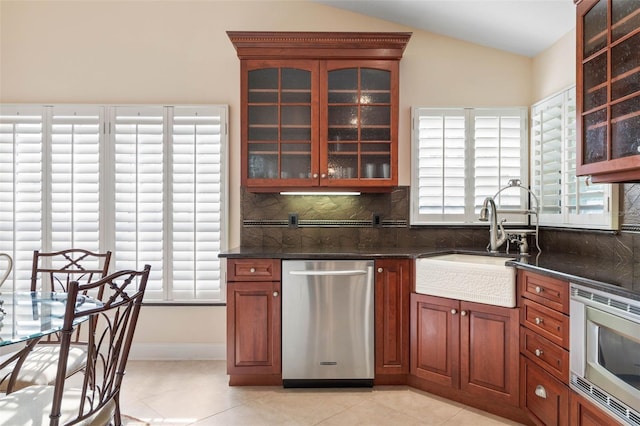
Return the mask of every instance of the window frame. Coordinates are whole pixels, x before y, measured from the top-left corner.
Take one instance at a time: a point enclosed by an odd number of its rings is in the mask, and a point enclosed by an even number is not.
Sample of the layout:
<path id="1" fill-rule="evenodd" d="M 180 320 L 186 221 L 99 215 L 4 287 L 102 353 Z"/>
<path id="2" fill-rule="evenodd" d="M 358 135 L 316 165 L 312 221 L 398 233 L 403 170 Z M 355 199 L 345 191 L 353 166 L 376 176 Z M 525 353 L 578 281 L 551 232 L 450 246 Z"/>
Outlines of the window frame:
<path id="1" fill-rule="evenodd" d="M 543 205 L 544 201 L 540 186 L 544 186 L 544 171 L 538 170 L 538 166 L 542 168 L 544 163 L 544 151 L 537 146 L 545 141 L 537 143 L 538 137 L 535 129 L 536 121 L 542 126 L 545 122 L 535 116 L 546 111 L 556 102 L 560 104 L 560 115 L 558 128 L 552 128 L 560 133 L 559 172 L 560 176 L 558 200 L 560 204 L 558 213 L 546 213 L 541 209 L 539 216 L 540 226 L 546 226 L 564 228 L 615 230 L 619 229 L 618 213 L 619 203 L 619 184 L 593 184 L 589 182 L 589 178 L 576 175 L 577 136 L 576 105 L 576 86 L 573 85 L 536 102 L 531 106 L 530 121 L 530 128 L 531 188 Z M 602 192 L 602 201 L 603 211 L 599 213 L 580 213 L 580 199 L 584 191 L 588 191 L 588 186 L 593 190 Z M 568 187 L 574 183 L 576 187 L 575 204 L 571 204 L 569 198 L 571 191 Z M 542 135 L 547 129 L 541 129 L 538 134 Z M 575 206 L 574 212 L 570 211 L 572 206 Z"/>
<path id="2" fill-rule="evenodd" d="M 508 182 L 511 178 L 518 178 L 523 186 L 527 187 L 529 178 L 528 147 L 528 107 L 446 108 L 422 107 L 411 107 L 411 114 L 412 125 L 411 134 L 411 167 L 410 226 L 448 225 L 453 226 L 488 226 L 487 222 L 479 221 L 479 207 L 476 202 L 478 196 L 475 192 L 476 170 L 475 118 L 487 114 L 495 114 L 499 117 L 516 114 L 519 118 L 520 141 L 519 152 L 519 164 L 520 176 L 494 176 L 499 182 L 495 187 L 495 192 L 483 194 L 481 198 L 488 196 L 495 196 L 499 190 L 507 186 Z M 436 215 L 420 213 L 420 152 L 420 118 L 429 114 L 448 116 L 465 116 L 465 143 L 464 214 L 450 214 L 444 213 Z M 528 194 L 524 191 L 508 193 L 511 198 L 516 198 L 520 201 L 518 207 L 508 206 L 501 206 L 501 199 L 507 191 L 502 191 L 496 201 L 497 208 L 502 210 L 500 214 L 500 219 L 507 219 L 506 225 L 512 225 L 525 226 L 530 224 L 528 215 L 507 212 L 507 209 L 516 211 L 527 210 L 529 205 Z M 447 189 L 443 184 L 442 191 Z"/>
<path id="3" fill-rule="evenodd" d="M 199 110 L 217 120 L 206 120 L 206 125 L 213 129 L 211 134 L 207 133 L 205 144 L 210 140 L 217 141 L 215 151 L 206 161 L 220 162 L 218 171 L 207 174 L 217 178 L 220 192 L 215 195 L 216 214 L 221 223 L 209 222 L 220 227 L 211 231 L 220 237 L 213 243 L 218 243 L 208 250 L 217 261 L 218 281 L 208 279 L 213 285 L 208 291 L 211 298 L 197 298 L 197 280 L 193 284 L 193 299 L 173 299 L 171 291 L 173 279 L 169 272 L 171 268 L 163 267 L 161 286 L 163 293 L 162 298 L 145 298 L 145 304 L 180 305 L 224 304 L 226 300 L 224 280 L 226 263 L 217 254 L 227 249 L 228 239 L 229 180 L 228 171 L 228 128 L 229 122 L 228 105 L 213 104 L 201 105 L 119 105 L 85 104 L 0 104 L 0 115 L 4 117 L 3 125 L 7 126 L 4 136 L 5 147 L 14 155 L 13 159 L 0 164 L 1 172 L 5 174 L 4 182 L 10 182 L 8 198 L 15 196 L 16 190 L 15 150 L 19 143 L 16 139 L 15 123 L 19 114 L 31 113 L 39 119 L 40 132 L 39 149 L 39 192 L 39 241 L 33 241 L 33 247 L 20 249 L 15 237 L 0 243 L 0 250 L 9 253 L 16 260 L 14 270 L 8 280 L 19 289 L 25 289 L 24 284 L 30 275 L 32 250 L 53 251 L 59 249 L 52 237 L 52 183 L 51 174 L 55 164 L 52 156 L 53 120 L 57 110 L 63 111 L 82 110 L 100 111 L 100 128 L 90 135 L 97 138 L 99 157 L 96 169 L 99 176 L 99 241 L 97 246 L 90 249 L 102 251 L 110 250 L 114 253 L 111 270 L 117 269 L 118 255 L 115 249 L 115 158 L 115 137 L 113 129 L 112 113 L 119 107 L 156 108 L 162 112 L 162 147 L 164 158 L 161 172 L 164 197 L 162 203 L 164 246 L 161 262 L 165 265 L 171 262 L 173 234 L 171 226 L 174 221 L 171 201 L 174 187 L 170 166 L 173 147 L 172 140 L 179 134 L 171 127 L 180 110 L 188 112 L 181 116 L 189 118 L 189 114 Z M 18 222 L 15 211 L 18 201 L 10 198 L 11 209 L 6 210 L 3 220 L 13 233 Z M 193 241 L 196 248 L 197 230 L 194 221 Z M 189 135 L 196 145 L 200 134 Z M 145 259 L 140 259 L 141 264 L 129 265 L 136 268 L 142 268 Z M 193 205 L 197 206 L 197 195 L 193 194 Z M 68 244 L 83 245 L 74 240 Z M 70 202 L 73 207 L 75 193 Z M 198 126 L 194 125 L 195 132 L 199 132 Z M 193 270 L 194 278 L 199 270 Z M 198 161 L 194 152 L 193 160 Z"/>

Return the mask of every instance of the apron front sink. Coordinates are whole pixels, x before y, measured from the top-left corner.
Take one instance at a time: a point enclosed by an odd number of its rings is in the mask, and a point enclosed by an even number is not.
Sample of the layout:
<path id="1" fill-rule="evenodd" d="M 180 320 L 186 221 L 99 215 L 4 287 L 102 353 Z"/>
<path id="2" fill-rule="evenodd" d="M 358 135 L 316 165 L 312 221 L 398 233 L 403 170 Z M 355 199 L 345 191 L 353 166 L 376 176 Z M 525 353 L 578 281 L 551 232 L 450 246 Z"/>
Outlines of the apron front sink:
<path id="1" fill-rule="evenodd" d="M 416 293 L 506 307 L 516 307 L 516 271 L 514 267 L 506 266 L 504 263 L 515 258 L 465 254 L 448 254 L 416 259 Z"/>

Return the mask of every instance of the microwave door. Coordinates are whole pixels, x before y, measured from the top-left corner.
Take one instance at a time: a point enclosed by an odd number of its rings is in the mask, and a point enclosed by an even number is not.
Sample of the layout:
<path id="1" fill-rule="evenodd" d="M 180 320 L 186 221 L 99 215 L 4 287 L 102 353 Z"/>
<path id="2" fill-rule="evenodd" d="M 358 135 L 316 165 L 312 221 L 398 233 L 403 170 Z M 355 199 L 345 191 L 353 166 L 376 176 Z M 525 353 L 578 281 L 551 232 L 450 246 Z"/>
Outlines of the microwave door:
<path id="1" fill-rule="evenodd" d="M 586 378 L 612 395 L 637 410 L 640 410 L 640 388 L 638 388 L 638 378 L 640 378 L 640 325 L 628 320 L 591 307 L 586 306 Z"/>

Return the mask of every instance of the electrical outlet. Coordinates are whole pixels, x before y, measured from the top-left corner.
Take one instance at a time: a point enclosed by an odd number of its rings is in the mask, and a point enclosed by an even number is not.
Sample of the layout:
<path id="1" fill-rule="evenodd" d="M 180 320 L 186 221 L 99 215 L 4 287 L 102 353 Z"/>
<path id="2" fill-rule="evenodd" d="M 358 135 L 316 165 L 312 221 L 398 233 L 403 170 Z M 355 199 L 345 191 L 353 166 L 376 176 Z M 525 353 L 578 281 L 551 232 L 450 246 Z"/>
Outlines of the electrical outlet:
<path id="1" fill-rule="evenodd" d="M 382 222 L 382 215 L 377 213 L 374 213 L 372 217 L 372 226 L 375 227 L 380 227 Z"/>
<path id="2" fill-rule="evenodd" d="M 288 218 L 288 224 L 290 228 L 297 228 L 298 226 L 298 214 L 296 213 L 289 213 Z"/>

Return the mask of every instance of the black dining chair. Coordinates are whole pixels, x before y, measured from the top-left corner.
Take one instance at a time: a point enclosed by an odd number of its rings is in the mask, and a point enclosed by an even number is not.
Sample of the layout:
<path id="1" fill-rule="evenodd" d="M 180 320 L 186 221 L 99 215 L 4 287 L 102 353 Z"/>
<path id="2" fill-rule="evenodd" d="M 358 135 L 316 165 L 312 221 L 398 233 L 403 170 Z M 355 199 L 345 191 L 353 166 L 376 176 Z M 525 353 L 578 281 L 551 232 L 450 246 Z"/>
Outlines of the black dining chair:
<path id="1" fill-rule="evenodd" d="M 108 251 L 103 253 L 96 253 L 83 249 L 73 248 L 55 252 L 42 252 L 35 250 L 33 256 L 30 286 L 31 291 L 44 291 L 67 292 L 70 282 L 75 281 L 84 284 L 99 280 L 107 275 L 112 253 Z M 56 378 L 59 353 L 59 334 L 53 334 L 41 340 L 28 355 L 19 369 L 19 374 L 0 382 L 0 392 L 8 393 L 27 386 L 39 384 L 52 384 Z M 68 354 L 67 374 L 71 375 L 81 370 L 86 362 L 86 338 L 81 327 L 77 327 L 73 339 L 73 345 Z M 100 287 L 91 290 L 90 296 L 101 300 L 104 288 Z M 12 366 L 0 370 L 0 379 L 11 377 Z M 89 290 L 83 290 L 84 294 Z"/>
<path id="2" fill-rule="evenodd" d="M 23 388 L 0 398 L 0 424 L 15 425 L 59 425 L 80 424 L 103 425 L 113 424 L 117 426 L 122 425 L 119 397 L 126 366 L 151 267 L 146 264 L 142 271 L 125 270 L 114 273 L 100 280 L 83 285 L 72 281 L 68 288 L 68 299 L 77 303 L 67 303 L 59 346 L 60 355 L 57 367 L 57 376 L 54 385 L 36 385 Z M 68 378 L 65 357 L 71 348 L 76 322 L 89 315 L 84 325 L 88 333 L 87 351 L 88 355 L 86 367 L 76 376 Z M 82 311 L 77 309 L 77 305 L 82 303 L 83 291 L 100 290 L 101 286 L 105 292 L 103 302 L 94 308 Z"/>

